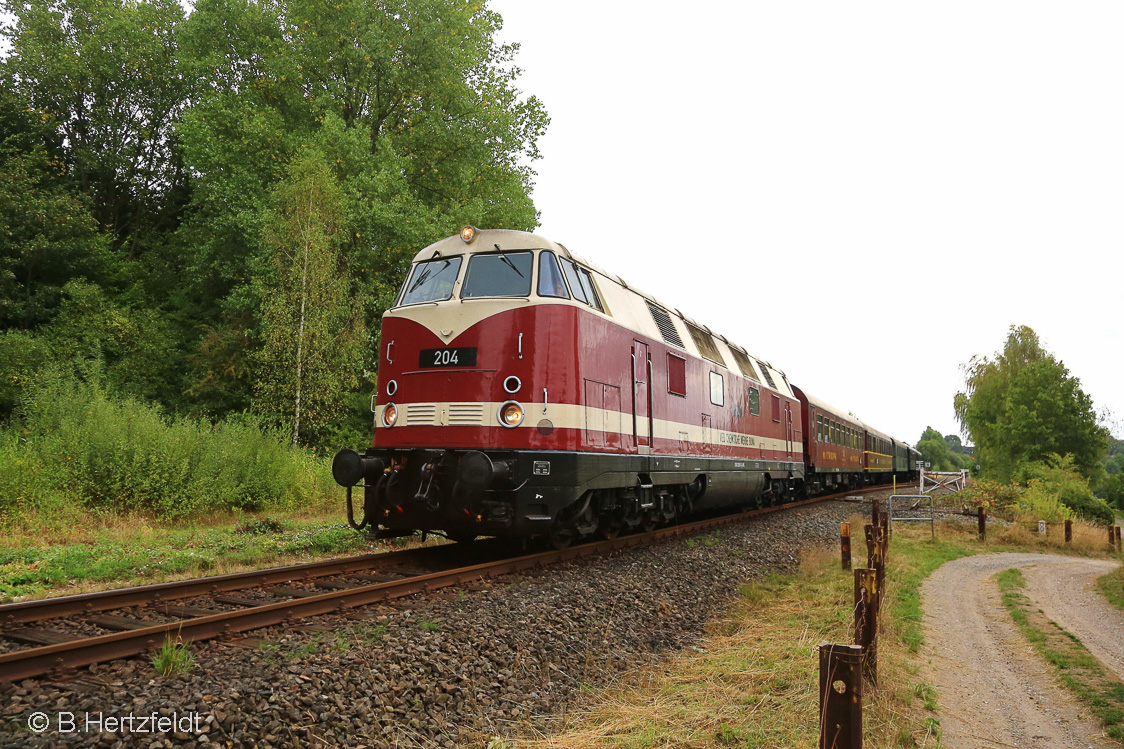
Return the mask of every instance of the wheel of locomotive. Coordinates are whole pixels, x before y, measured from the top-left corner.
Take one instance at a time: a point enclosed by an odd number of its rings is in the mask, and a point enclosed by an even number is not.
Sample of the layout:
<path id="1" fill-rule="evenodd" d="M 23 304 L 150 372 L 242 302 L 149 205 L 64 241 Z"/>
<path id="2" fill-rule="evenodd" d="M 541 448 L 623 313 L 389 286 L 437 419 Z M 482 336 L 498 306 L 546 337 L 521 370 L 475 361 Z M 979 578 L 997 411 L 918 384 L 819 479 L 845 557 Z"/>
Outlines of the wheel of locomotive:
<path id="1" fill-rule="evenodd" d="M 642 517 L 640 525 L 641 531 L 647 533 L 653 531 L 657 526 L 657 519 L 653 512 L 645 512 Z"/>
<path id="2" fill-rule="evenodd" d="M 551 529 L 548 540 L 551 547 L 557 550 L 561 550 L 570 546 L 576 538 L 576 534 L 573 529 L 557 521 L 556 520 Z"/>
<path id="3" fill-rule="evenodd" d="M 598 535 L 605 540 L 612 540 L 618 537 L 621 531 L 620 525 L 603 519 L 598 529 Z"/>

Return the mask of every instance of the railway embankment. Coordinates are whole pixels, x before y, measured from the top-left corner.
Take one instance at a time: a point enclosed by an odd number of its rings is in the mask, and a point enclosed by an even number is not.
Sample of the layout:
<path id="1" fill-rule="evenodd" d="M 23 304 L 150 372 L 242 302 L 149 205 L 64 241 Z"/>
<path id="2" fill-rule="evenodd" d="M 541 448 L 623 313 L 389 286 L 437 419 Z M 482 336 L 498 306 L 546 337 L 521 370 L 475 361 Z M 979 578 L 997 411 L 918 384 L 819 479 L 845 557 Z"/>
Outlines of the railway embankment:
<path id="1" fill-rule="evenodd" d="M 258 631 L 234 644 L 209 642 L 193 645 L 194 666 L 187 672 L 157 677 L 149 660 L 134 658 L 81 670 L 64 681 L 47 678 L 0 685 L 0 743 L 39 746 L 66 744 L 149 746 L 158 741 L 182 745 L 287 746 L 298 744 L 444 747 L 486 744 L 494 735 L 530 735 L 553 730 L 579 694 L 606 686 L 627 673 L 701 641 L 709 620 L 724 613 L 739 584 L 774 573 L 795 571 L 804 547 L 835 542 L 841 521 L 856 510 L 853 503 L 831 502 L 783 511 L 703 535 L 521 575 L 516 578 L 365 609 L 361 619 L 333 616 Z M 144 734 L 126 730 L 118 720 L 152 714 L 199 717 L 194 730 Z M 37 734 L 29 722 L 36 714 L 46 715 L 47 729 Z M 74 730 L 60 732 L 59 718 L 75 718 Z"/>
<path id="2" fill-rule="evenodd" d="M 839 522 L 852 521 L 870 505 L 827 501 L 815 506 L 786 509 L 748 523 L 619 553 L 362 609 L 347 617 L 334 615 L 258 630 L 235 640 L 192 644 L 193 667 L 169 676 L 157 675 L 149 658 L 124 659 L 57 676 L 0 685 L 0 746 L 273 746 L 318 745 L 405 747 L 623 745 L 686 737 L 700 746 L 730 746 L 757 738 L 771 746 L 803 746 L 815 741 L 815 645 L 824 640 L 845 640 L 850 620 L 851 577 L 837 569 Z M 974 552 L 974 517 L 958 531 L 941 532 L 937 546 L 908 539 L 904 526 L 890 551 L 890 609 L 880 643 L 880 683 L 867 716 L 872 746 L 933 744 L 940 727 L 934 708 L 940 696 L 917 670 L 922 637 L 918 590 L 922 580 L 945 560 Z M 1034 545 L 1024 532 L 990 534 L 986 551 Z"/>

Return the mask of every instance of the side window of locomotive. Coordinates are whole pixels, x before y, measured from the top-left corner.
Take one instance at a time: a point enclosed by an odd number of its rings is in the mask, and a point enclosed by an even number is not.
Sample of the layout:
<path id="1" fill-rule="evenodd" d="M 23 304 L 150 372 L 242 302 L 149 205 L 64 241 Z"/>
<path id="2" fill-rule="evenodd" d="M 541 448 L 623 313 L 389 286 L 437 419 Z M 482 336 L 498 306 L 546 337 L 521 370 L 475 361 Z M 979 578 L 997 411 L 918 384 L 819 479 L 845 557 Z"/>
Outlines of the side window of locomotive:
<path id="1" fill-rule="evenodd" d="M 461 298 L 490 297 L 525 297 L 530 295 L 533 258 L 532 252 L 521 251 L 517 252 L 503 252 L 475 255 L 470 259 L 466 276 L 461 292 Z"/>
<path id="2" fill-rule="evenodd" d="M 670 353 L 667 354 L 668 376 L 668 392 L 672 394 L 685 397 L 686 395 L 686 360 Z"/>
<path id="3" fill-rule="evenodd" d="M 578 267 L 580 281 L 591 306 L 600 311 L 605 311 L 593 282 L 592 276 L 588 270 Z"/>
<path id="4" fill-rule="evenodd" d="M 561 259 L 563 271 L 571 289 L 575 299 L 586 304 L 590 303 L 581 283 L 577 267 L 573 262 L 566 259 Z"/>
<path id="5" fill-rule="evenodd" d="M 710 374 L 710 399 L 713 405 L 724 406 L 724 379 L 721 373 L 711 371 Z"/>
<path id="6" fill-rule="evenodd" d="M 553 252 L 544 251 L 540 253 L 538 288 L 538 295 L 542 297 L 570 298 L 556 257 Z"/>
<path id="7" fill-rule="evenodd" d="M 453 286 L 458 276 L 462 260 L 461 256 L 446 258 L 440 258 L 417 263 L 414 267 L 405 285 L 399 305 L 405 305 L 448 300 L 452 294 Z"/>
<path id="8" fill-rule="evenodd" d="M 749 387 L 749 403 L 751 416 L 760 416 L 760 399 L 759 390 L 754 387 Z"/>

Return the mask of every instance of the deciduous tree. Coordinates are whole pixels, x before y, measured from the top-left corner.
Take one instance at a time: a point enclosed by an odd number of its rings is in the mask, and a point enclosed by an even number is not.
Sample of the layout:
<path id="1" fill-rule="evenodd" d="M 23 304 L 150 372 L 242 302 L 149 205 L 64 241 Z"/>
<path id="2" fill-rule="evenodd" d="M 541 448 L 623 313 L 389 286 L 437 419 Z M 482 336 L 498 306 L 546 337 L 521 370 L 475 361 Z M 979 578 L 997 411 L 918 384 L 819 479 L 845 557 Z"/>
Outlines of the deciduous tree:
<path id="1" fill-rule="evenodd" d="M 1011 478 L 1020 463 L 1044 460 L 1050 454 L 1073 455 L 1073 466 L 1087 478 L 1098 475 L 1108 442 L 1108 432 L 1098 423 L 1091 399 L 1065 366 L 1042 348 L 1037 335 L 1027 326 L 1012 326 L 1004 348 L 993 357 L 977 356 L 964 366 L 967 387 L 953 399 L 956 413 L 965 433 L 974 442 L 980 464 L 990 473 L 1004 480 Z"/>

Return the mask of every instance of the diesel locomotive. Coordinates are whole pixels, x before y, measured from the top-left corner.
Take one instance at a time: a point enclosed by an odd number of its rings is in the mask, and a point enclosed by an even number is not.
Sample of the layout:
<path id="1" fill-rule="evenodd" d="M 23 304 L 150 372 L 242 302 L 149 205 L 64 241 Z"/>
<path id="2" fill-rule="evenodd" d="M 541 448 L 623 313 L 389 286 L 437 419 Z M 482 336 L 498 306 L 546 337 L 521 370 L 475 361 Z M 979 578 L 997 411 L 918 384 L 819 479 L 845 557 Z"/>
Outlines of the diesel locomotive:
<path id="1" fill-rule="evenodd" d="M 423 530 L 463 541 L 482 535 L 548 539 L 558 547 L 585 536 L 610 537 L 633 528 L 649 529 L 704 510 L 778 503 L 828 490 L 914 477 L 917 451 L 792 386 L 782 370 L 554 242 L 530 232 L 466 228 L 418 252 L 393 307 L 383 317 L 378 366 L 378 390 L 371 400 L 375 424 L 372 446 L 361 452 L 342 450 L 333 461 L 333 477 L 346 489 L 350 525 L 385 538 Z M 352 489 L 361 491 L 361 517 L 354 507 Z"/>

